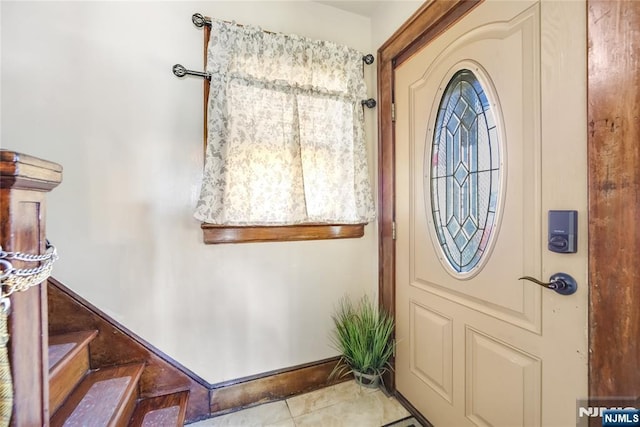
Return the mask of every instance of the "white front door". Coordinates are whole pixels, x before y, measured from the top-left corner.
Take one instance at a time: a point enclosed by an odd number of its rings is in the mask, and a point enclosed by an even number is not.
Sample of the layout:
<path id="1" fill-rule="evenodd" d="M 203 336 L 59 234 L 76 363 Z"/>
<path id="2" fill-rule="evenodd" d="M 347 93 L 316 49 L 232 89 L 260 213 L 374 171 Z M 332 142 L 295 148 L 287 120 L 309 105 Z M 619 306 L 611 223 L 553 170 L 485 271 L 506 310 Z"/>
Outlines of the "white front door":
<path id="1" fill-rule="evenodd" d="M 499 1 L 487 0 L 395 69 L 396 151 L 396 310 L 397 330 L 396 385 L 398 391 L 437 427 L 474 425 L 493 426 L 570 426 L 576 424 L 576 400 L 587 398 L 587 291 L 586 6 L 583 1 Z M 555 253 L 547 248 L 548 214 L 550 210 L 578 210 L 577 253 Z M 546 281 L 556 272 L 566 272 L 578 281 L 577 293 L 565 296 L 520 278 L 527 275 Z"/>

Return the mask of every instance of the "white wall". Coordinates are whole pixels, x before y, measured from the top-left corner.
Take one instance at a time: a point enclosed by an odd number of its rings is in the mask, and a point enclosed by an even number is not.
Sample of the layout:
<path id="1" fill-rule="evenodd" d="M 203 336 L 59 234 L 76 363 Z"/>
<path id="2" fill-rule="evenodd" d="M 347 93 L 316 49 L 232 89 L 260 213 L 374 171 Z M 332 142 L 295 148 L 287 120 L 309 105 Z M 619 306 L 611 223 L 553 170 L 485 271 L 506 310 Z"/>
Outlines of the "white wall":
<path id="1" fill-rule="evenodd" d="M 372 36 L 372 44 L 376 50 L 398 29 L 424 3 L 424 1 L 408 0 L 383 0 L 375 3 L 375 7 L 372 10 L 371 18 Z"/>
<path id="2" fill-rule="evenodd" d="M 211 2 L 1 2 L 1 146 L 57 162 L 64 166 L 63 183 L 48 196 L 48 236 L 58 248 L 61 258 L 54 268 L 54 276 L 138 334 L 210 382 L 218 382 L 322 359 L 337 354 L 329 345 L 332 307 L 343 294 L 375 294 L 377 287 L 377 242 L 375 225 L 367 226 L 364 238 L 349 240 L 221 245 L 203 245 L 199 223 L 191 216 L 199 189 L 202 164 L 202 81 L 197 78 L 178 79 L 170 72 L 174 62 L 196 69 L 202 68 L 202 32 L 190 23 L 194 12 L 286 32 L 333 40 L 367 52 L 373 51 L 370 19 L 314 3 L 301 1 Z M 375 132 L 375 111 L 366 113 L 368 134 Z M 370 158 L 375 161 L 375 144 L 370 136 Z M 370 81 L 375 67 L 366 69 Z"/>

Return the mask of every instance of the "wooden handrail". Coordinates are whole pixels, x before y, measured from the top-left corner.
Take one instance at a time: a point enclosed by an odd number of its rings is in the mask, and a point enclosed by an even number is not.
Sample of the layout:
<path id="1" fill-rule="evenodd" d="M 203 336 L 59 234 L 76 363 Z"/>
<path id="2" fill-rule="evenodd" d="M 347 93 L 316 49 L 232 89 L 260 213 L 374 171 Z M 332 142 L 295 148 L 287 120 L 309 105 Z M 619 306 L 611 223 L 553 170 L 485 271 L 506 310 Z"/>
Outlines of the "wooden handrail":
<path id="1" fill-rule="evenodd" d="M 23 292 L 17 292 L 11 296 L 11 311 L 9 317 L 9 355 L 13 380 L 14 398 L 13 414 L 11 422 L 12 426 L 49 426 L 47 304 L 46 287 L 41 284 Z M 0 151 L 0 244 L 5 251 L 17 251 L 36 254 L 44 253 L 46 239 L 45 224 L 46 212 L 45 199 L 46 193 L 56 187 L 62 181 L 62 167 L 58 164 L 5 149 Z M 19 268 L 18 261 L 15 266 Z"/>

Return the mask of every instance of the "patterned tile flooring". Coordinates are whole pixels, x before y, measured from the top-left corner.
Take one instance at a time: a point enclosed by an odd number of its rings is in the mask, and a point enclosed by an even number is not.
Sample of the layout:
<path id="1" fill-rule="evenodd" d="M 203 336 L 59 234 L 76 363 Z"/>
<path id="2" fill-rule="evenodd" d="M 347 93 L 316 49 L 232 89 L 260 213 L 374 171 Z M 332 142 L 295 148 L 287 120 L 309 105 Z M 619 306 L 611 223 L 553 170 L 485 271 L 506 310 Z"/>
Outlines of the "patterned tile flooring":
<path id="1" fill-rule="evenodd" d="M 353 381 L 349 381 L 326 388 L 297 396 L 277 402 L 269 403 L 191 424 L 188 427 L 304 427 L 308 426 L 319 427 L 379 427 L 410 416 L 407 410 L 394 398 L 388 397 L 379 389 L 372 390 L 360 387 Z"/>

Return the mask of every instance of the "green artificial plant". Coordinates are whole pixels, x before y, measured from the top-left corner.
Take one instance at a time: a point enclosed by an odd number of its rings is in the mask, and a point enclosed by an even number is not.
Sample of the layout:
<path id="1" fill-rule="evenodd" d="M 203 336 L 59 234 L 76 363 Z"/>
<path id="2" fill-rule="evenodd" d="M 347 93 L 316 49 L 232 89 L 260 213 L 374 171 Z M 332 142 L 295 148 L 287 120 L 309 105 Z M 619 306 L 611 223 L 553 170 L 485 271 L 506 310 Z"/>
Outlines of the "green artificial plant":
<path id="1" fill-rule="evenodd" d="M 373 304 L 368 297 L 364 296 L 356 305 L 349 298 L 345 297 L 339 303 L 332 318 L 335 326 L 332 337 L 332 343 L 335 349 L 341 353 L 341 359 L 331 373 L 330 378 L 341 377 L 353 372 L 358 380 L 359 373 L 378 377 L 391 368 L 390 361 L 395 349 L 395 342 L 393 338 L 394 320 L 387 312 Z"/>

